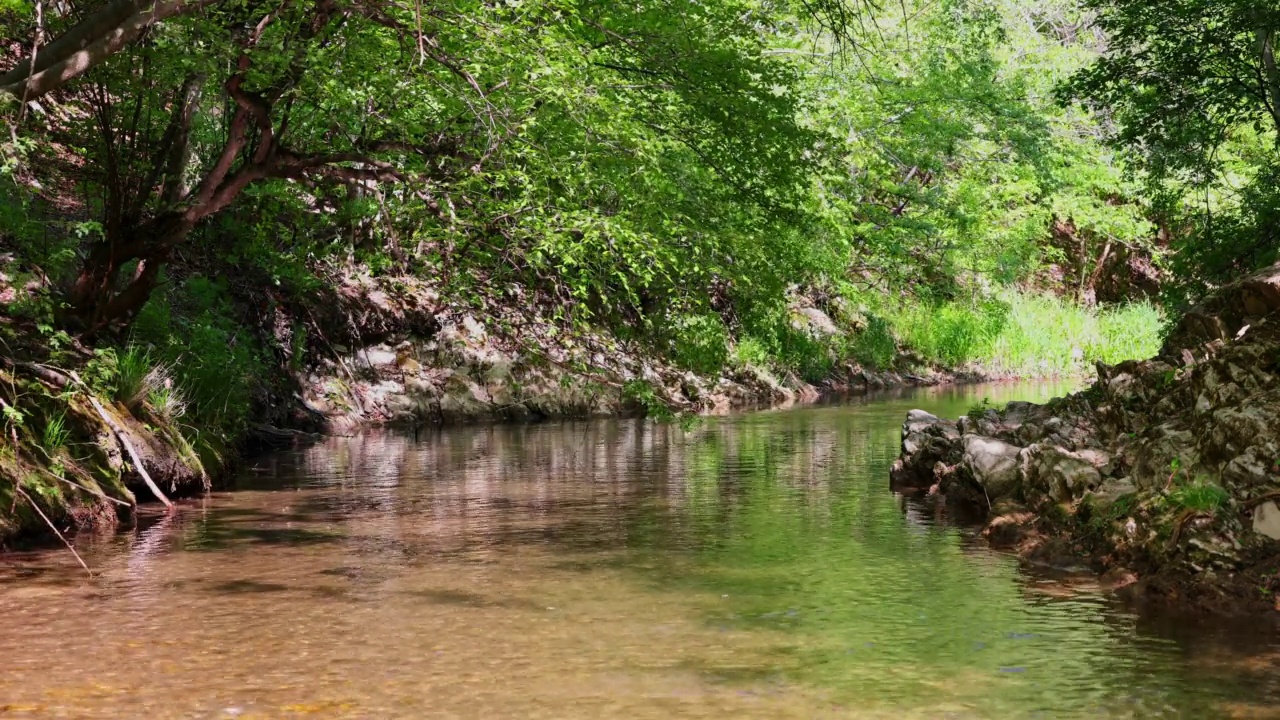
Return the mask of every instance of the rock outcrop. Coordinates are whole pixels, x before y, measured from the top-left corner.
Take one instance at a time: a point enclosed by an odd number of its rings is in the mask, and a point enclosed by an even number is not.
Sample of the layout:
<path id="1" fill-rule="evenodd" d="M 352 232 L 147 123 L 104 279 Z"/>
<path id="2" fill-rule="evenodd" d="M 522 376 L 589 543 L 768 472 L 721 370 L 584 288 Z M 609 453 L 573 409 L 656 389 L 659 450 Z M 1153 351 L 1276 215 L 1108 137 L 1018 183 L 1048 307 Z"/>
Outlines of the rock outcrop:
<path id="1" fill-rule="evenodd" d="M 1098 367 L 1098 379 L 1087 390 L 1041 405 L 1015 403 L 1002 410 L 974 411 L 954 423 L 913 410 L 903 426 L 902 455 L 892 469 L 892 483 L 903 491 L 926 492 L 950 504 L 976 508 L 989 514 L 989 536 L 1031 555 L 1069 549 L 1094 559 L 1101 570 L 1126 565 L 1163 580 L 1176 577 L 1180 594 L 1233 596 L 1251 593 L 1258 602 L 1273 608 L 1280 585 L 1274 560 L 1280 557 L 1280 348 L 1280 264 L 1226 287 L 1182 318 L 1157 358 Z M 1019 516 L 1021 532 L 1009 532 L 1012 516 Z"/>
<path id="2" fill-rule="evenodd" d="M 306 422 L 284 418 L 290 426 L 341 432 L 372 424 L 416 425 L 458 422 L 600 416 L 670 410 L 691 413 L 716 413 L 745 408 L 774 407 L 817 400 L 822 394 L 854 394 L 888 388 L 945 383 L 957 378 L 953 373 L 923 368 L 915 374 L 871 371 L 846 358 L 834 363 L 826 380 L 814 386 L 792 373 L 776 373 L 754 365 L 731 364 L 718 374 L 697 374 L 680 368 L 650 349 L 623 342 L 605 332 L 566 327 L 523 303 L 520 293 L 476 307 L 447 302 L 420 280 L 383 278 L 354 280 L 337 291 L 324 326 L 331 329 L 324 337 L 304 337 L 315 361 L 298 377 L 300 414 Z M 856 327 L 854 319 L 841 316 L 840 324 L 808 298 L 798 295 L 792 308 L 792 326 L 817 340 L 842 333 L 841 324 Z M 281 348 L 299 344 L 283 307 L 274 327 Z"/>

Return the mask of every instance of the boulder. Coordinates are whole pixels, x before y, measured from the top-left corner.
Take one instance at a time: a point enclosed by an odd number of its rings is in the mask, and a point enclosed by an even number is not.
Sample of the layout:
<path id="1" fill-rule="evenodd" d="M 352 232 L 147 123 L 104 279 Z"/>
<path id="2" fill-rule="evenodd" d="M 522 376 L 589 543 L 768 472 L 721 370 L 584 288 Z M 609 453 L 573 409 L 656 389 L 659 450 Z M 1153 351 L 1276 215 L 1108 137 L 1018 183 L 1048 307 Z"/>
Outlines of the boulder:
<path id="1" fill-rule="evenodd" d="M 902 457 L 896 461 L 891 469 L 891 482 L 896 489 L 922 489 L 930 487 L 935 481 L 934 468 L 940 463 L 946 466 L 955 465 L 960 459 L 959 432 L 955 423 L 940 418 L 921 410 L 911 410 L 902 428 Z"/>
<path id="2" fill-rule="evenodd" d="M 841 331 L 829 315 L 820 309 L 812 307 L 800 307 L 795 310 L 796 316 L 794 325 L 799 329 L 806 331 L 814 337 L 830 337 L 840 335 Z"/>
<path id="3" fill-rule="evenodd" d="M 1024 494 L 1029 501 L 1046 498 L 1059 502 L 1070 502 L 1099 487 L 1102 481 L 1101 473 L 1095 465 L 1096 457 L 1070 451 L 1055 445 L 1039 443 L 1023 450 L 1020 457 L 1021 473 Z"/>
<path id="4" fill-rule="evenodd" d="M 963 455 L 961 466 L 975 482 L 982 486 L 990 502 L 1015 495 L 1018 486 L 1020 465 L 1019 456 L 1022 448 L 993 438 L 975 435 L 968 435 L 963 438 Z"/>

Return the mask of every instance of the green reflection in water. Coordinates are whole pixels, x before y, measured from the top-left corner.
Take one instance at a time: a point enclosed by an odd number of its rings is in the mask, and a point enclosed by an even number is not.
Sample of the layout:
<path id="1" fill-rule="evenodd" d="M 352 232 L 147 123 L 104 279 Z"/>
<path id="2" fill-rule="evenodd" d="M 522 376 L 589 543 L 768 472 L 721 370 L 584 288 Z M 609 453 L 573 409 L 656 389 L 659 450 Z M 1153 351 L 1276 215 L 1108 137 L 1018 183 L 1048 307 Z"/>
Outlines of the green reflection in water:
<path id="1" fill-rule="evenodd" d="M 667 523 L 637 521 L 632 546 L 650 550 L 661 587 L 681 587 L 720 599 L 704 610 L 710 627 L 770 634 L 777 641 L 771 661 L 696 668 L 707 676 L 728 683 L 764 679 L 821 687 L 836 702 L 854 709 L 894 708 L 931 717 L 1224 717 L 1223 700 L 1248 692 L 1227 675 L 1188 672 L 1173 641 L 1135 635 L 1134 621 L 1102 596 L 1083 594 L 1055 598 L 1035 592 L 1013 558 L 985 549 L 972 532 L 935 523 L 929 510 L 886 492 L 888 469 L 897 452 L 904 410 L 917 406 L 954 418 L 980 399 L 975 394 L 952 390 L 931 398 L 742 416 L 715 421 L 686 436 L 684 492 L 661 500 Z M 1030 396 L 1056 394 L 1060 387 L 1046 387 Z"/>
<path id="2" fill-rule="evenodd" d="M 322 717 L 769 718 L 1195 718 L 1280 716 L 1280 647 L 1274 626 L 1252 618 L 1245 628 L 1132 616 L 1100 595 L 1028 573 L 968 530 L 888 491 L 887 471 L 898 450 L 900 422 L 912 406 L 955 417 L 980 400 L 1041 399 L 1069 388 L 1010 385 L 924 391 L 851 404 L 717 418 L 686 431 L 674 425 L 618 420 L 447 429 L 421 437 L 375 432 L 257 459 L 241 480 L 242 491 L 191 503 L 133 533 L 80 539 L 80 550 L 99 573 L 90 581 L 61 549 L 0 566 L 0 606 L 22 621 L 0 626 L 0 705 L 67 717 L 221 717 L 227 708 L 251 717 Z"/>

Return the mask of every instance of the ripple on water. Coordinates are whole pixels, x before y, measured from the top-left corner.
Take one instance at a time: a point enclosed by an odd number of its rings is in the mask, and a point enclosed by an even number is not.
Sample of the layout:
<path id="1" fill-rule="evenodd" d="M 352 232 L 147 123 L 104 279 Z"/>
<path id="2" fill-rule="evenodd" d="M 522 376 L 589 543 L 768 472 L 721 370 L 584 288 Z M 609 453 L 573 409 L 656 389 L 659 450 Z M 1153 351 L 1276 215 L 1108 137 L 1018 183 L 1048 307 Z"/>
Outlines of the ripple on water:
<path id="1" fill-rule="evenodd" d="M 915 405 L 954 417 L 980 399 L 1042 398 L 1063 388 L 1006 385 L 900 393 L 870 402 L 716 418 L 689 430 L 637 420 L 451 429 L 419 438 L 377 432 L 257 459 L 234 492 L 219 494 L 128 534 L 77 541 L 98 574 L 91 580 L 56 550 L 12 556 L 0 568 L 0 658 L 0 713 L 15 716 L 126 717 L 931 718 L 1023 718 L 1273 717 L 1280 698 L 1280 646 L 1272 631 L 1135 616 L 1085 582 L 1031 576 L 938 511 L 887 491 L 887 468 L 897 454 L 901 418 Z"/>

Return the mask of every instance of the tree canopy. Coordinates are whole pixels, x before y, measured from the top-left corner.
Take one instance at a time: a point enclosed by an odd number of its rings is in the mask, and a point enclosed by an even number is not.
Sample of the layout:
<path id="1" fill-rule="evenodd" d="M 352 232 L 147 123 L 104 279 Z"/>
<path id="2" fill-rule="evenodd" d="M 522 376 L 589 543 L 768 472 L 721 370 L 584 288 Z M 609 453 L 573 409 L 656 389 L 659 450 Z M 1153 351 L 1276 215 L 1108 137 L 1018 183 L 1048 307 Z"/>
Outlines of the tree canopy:
<path id="1" fill-rule="evenodd" d="M 30 217 L 43 174 L 75 179 L 59 200 L 88 221 L 65 252 L 61 323 L 85 335 L 125 331 L 172 268 L 198 257 L 249 267 L 295 289 L 317 281 L 317 267 L 334 261 L 431 278 L 452 292 L 517 285 L 559 302 L 567 318 L 602 324 L 668 348 L 695 334 L 756 340 L 777 354 L 796 342 L 787 309 L 798 293 L 859 307 L 850 316 L 882 315 L 912 303 L 985 302 L 1005 287 L 1047 288 L 1085 302 L 1128 297 L 1135 267 L 1152 283 L 1163 263 L 1176 269 L 1190 291 L 1267 257 L 1274 244 L 1276 112 L 1275 9 L 1258 2 L 1143 3 L 1130 0 L 918 0 L 886 4 L 840 0 L 645 0 L 622 4 L 592 0 L 398 2 L 390 0 L 99 2 L 53 6 L 16 0 L 0 16 L 7 42 L 0 83 L 9 98 L 4 180 L 15 190 L 8 217 Z M 27 221 L 5 231 L 17 243 L 34 232 Z"/>
<path id="2" fill-rule="evenodd" d="M 1108 38 L 1108 51 L 1094 63 L 1081 71 L 1063 89 L 1063 95 L 1080 99 L 1112 119 L 1112 141 L 1126 152 L 1147 181 L 1152 199 L 1181 252 L 1174 255 L 1180 275 L 1196 282 L 1220 282 L 1268 262 L 1276 255 L 1279 196 L 1275 189 L 1280 173 L 1280 73 L 1275 49 L 1280 40 L 1280 8 L 1273 3 L 1250 0 L 1161 1 L 1090 0 L 1086 6 L 1096 14 L 1096 25 Z"/>

